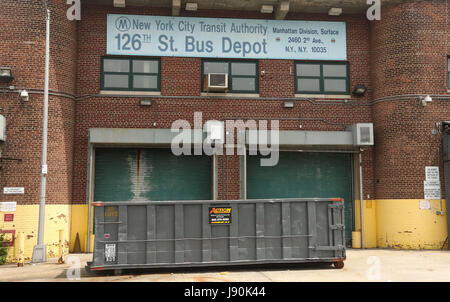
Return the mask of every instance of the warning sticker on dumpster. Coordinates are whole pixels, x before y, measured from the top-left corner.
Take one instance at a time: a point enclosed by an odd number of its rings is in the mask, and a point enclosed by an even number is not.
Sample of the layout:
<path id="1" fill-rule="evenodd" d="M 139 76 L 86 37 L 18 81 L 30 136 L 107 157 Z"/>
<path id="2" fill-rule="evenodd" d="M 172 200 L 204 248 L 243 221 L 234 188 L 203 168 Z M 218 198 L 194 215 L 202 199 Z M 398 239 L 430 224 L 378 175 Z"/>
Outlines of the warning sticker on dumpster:
<path id="1" fill-rule="evenodd" d="M 105 258 L 106 262 L 114 262 L 116 259 L 116 244 L 105 244 Z"/>
<path id="2" fill-rule="evenodd" d="M 230 224 L 231 222 L 231 207 L 210 207 L 209 210 L 209 223 L 212 224 Z"/>

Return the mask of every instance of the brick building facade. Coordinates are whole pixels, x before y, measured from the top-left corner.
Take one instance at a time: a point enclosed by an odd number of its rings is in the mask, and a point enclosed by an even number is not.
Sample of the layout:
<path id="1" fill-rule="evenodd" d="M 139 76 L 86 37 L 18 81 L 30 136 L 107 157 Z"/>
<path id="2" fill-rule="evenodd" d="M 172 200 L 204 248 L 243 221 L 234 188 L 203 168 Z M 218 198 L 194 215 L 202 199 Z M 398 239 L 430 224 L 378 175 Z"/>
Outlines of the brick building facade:
<path id="1" fill-rule="evenodd" d="M 358 123 L 373 123 L 375 144 L 362 152 L 363 172 L 364 228 L 366 247 L 389 247 L 419 249 L 439 249 L 447 238 L 446 218 L 435 211 L 445 211 L 445 199 L 430 201 L 430 210 L 419 210 L 419 203 L 424 197 L 425 166 L 439 166 L 443 195 L 445 191 L 441 134 L 436 124 L 450 120 L 448 65 L 450 27 L 446 1 L 425 1 L 401 3 L 386 1 L 379 21 L 367 21 L 365 10 L 355 13 L 330 16 L 326 13 L 289 12 L 284 20 L 341 21 L 346 22 L 347 52 L 350 90 L 360 84 L 367 87 L 367 93 L 360 98 L 350 93 L 347 97 L 299 96 L 295 89 L 295 60 L 258 59 L 258 90 L 256 95 L 206 95 L 202 90 L 202 57 L 160 57 L 160 93 L 108 95 L 101 91 L 101 58 L 107 55 L 106 44 L 107 14 L 172 16 L 172 7 L 128 6 L 122 9 L 97 1 L 82 1 L 81 21 L 68 21 L 66 14 L 69 7 L 64 1 L 50 1 L 52 21 L 50 87 L 46 241 L 50 246 L 57 246 L 57 228 L 66 230 L 67 245 L 73 250 L 78 232 L 82 251 L 87 249 L 89 187 L 89 164 L 89 128 L 124 129 L 170 129 L 173 121 L 182 119 L 193 123 L 194 112 L 202 112 L 203 120 L 250 119 L 280 119 L 280 131 L 346 131 L 348 126 Z M 0 228 L 26 232 L 28 255 L 36 241 L 41 155 L 43 87 L 45 36 L 45 11 L 41 1 L 3 0 L 0 4 L 2 18 L 8 26 L 0 30 L 0 65 L 12 68 L 14 81 L 0 85 L 1 114 L 7 118 L 7 139 L 2 144 L 2 157 L 22 160 L 5 160 L 1 162 L 0 187 L 24 187 L 25 193 L 18 195 L 0 194 L 0 201 L 17 201 L 15 222 L 0 222 Z M 219 156 L 217 162 L 217 199 L 242 199 L 242 184 L 239 156 Z M 180 17 L 259 19 L 273 19 L 273 15 L 248 10 L 228 9 L 203 9 L 199 4 L 199 11 L 191 12 L 181 9 Z M 357 159 L 356 152 L 352 158 L 353 175 L 352 192 L 353 230 L 360 230 Z M 18 95 L 23 88 L 30 92 L 30 100 L 24 103 Z M 433 100 L 424 107 L 419 100 L 429 94 Z M 282 108 L 285 100 L 294 101 L 294 109 Z M 152 99 L 152 106 L 141 106 L 141 99 Z M 49 254 L 56 252 L 50 247 Z"/>

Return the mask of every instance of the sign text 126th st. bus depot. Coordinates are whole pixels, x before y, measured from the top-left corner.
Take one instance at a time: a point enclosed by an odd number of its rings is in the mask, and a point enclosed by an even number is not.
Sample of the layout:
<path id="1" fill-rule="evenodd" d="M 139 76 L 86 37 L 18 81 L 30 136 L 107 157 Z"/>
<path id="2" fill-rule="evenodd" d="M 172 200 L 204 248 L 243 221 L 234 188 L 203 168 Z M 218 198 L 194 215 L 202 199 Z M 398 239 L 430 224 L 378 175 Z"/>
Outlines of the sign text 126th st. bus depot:
<path id="1" fill-rule="evenodd" d="M 209 18 L 196 18 L 107 14 L 107 54 L 112 55 L 167 56 L 198 57 L 245 58 L 333 60 L 346 60 L 346 22 L 299 21 Z"/>

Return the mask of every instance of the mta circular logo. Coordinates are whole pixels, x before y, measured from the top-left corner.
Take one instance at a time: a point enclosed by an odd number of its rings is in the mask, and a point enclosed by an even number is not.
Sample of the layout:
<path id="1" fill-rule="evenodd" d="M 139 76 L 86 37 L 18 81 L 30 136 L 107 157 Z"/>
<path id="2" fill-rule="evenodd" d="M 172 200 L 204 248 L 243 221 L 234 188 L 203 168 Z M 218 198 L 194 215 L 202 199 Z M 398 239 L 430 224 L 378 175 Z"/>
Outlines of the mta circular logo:
<path id="1" fill-rule="evenodd" d="M 116 20 L 115 25 L 118 30 L 122 32 L 130 30 L 131 26 L 131 21 L 126 17 L 121 17 Z"/>

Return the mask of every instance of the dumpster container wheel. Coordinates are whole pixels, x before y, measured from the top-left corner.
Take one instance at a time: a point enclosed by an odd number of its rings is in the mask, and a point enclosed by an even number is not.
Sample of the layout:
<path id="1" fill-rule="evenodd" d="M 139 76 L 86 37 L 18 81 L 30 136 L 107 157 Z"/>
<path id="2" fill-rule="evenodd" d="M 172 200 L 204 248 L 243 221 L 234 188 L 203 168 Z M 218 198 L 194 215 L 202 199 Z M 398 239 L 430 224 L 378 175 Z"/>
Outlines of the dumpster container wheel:
<path id="1" fill-rule="evenodd" d="M 333 266 L 337 269 L 343 269 L 344 267 L 344 261 L 339 261 L 337 262 L 333 262 Z"/>

